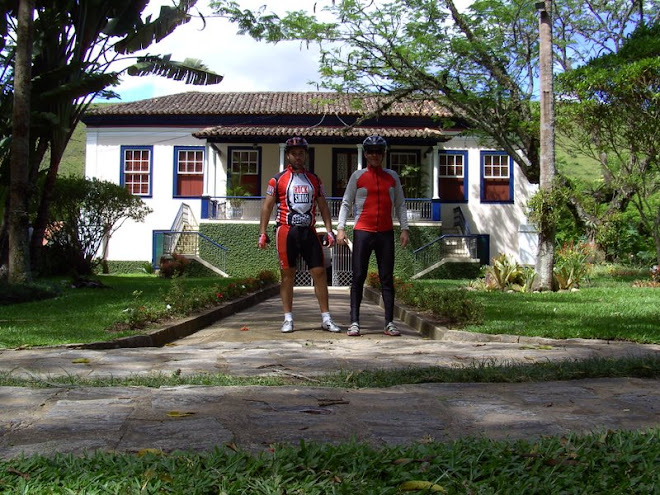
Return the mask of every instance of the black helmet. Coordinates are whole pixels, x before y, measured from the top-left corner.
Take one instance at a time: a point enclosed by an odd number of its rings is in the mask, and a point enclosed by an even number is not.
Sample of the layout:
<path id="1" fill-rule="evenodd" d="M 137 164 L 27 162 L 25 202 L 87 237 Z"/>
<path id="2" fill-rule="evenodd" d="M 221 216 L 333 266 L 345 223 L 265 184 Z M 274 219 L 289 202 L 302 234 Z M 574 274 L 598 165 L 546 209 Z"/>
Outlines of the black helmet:
<path id="1" fill-rule="evenodd" d="M 289 149 L 296 147 L 300 147 L 306 150 L 308 149 L 308 144 L 306 140 L 304 138 L 300 137 L 292 137 L 286 141 L 285 147 L 285 151 L 289 151 Z"/>
<path id="2" fill-rule="evenodd" d="M 387 146 L 387 142 L 384 138 L 378 135 L 373 135 L 366 138 L 363 142 L 363 147 L 365 151 L 372 150 L 379 150 L 384 151 Z"/>

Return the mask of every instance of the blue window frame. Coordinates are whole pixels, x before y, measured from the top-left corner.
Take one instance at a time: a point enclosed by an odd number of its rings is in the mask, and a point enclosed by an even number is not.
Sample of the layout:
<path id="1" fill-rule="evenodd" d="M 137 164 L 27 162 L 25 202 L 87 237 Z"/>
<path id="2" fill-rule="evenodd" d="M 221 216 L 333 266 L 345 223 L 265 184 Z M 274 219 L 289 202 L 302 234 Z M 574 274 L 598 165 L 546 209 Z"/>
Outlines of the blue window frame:
<path id="1" fill-rule="evenodd" d="M 502 151 L 482 151 L 480 154 L 481 168 L 481 203 L 513 203 L 514 199 L 514 187 L 513 160 L 509 155 Z"/>
<path id="2" fill-rule="evenodd" d="M 121 165 L 120 176 L 120 184 L 133 194 L 138 196 L 147 197 L 152 197 L 153 169 L 153 146 L 121 146 L 120 151 L 121 155 L 120 160 Z"/>
<path id="3" fill-rule="evenodd" d="M 203 191 L 205 148 L 197 146 L 174 146 L 174 178 L 173 185 L 174 189 L 173 193 L 174 197 L 202 197 Z"/>
<path id="4" fill-rule="evenodd" d="M 444 150 L 439 150 L 439 166 L 438 189 L 441 202 L 446 203 L 468 203 L 468 154 L 467 150 Z"/>

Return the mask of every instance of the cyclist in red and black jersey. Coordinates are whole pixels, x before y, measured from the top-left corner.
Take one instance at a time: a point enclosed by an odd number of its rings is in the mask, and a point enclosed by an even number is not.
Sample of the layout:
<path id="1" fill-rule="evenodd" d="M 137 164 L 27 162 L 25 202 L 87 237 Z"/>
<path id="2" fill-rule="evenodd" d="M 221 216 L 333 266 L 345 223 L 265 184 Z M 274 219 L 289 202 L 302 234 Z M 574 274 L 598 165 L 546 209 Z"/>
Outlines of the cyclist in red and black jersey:
<path id="1" fill-rule="evenodd" d="M 341 244 L 347 243 L 345 227 L 349 212 L 355 206 L 355 222 L 353 234 L 352 259 L 352 281 L 350 293 L 351 323 L 346 334 L 350 336 L 360 336 L 359 320 L 363 289 L 367 274 L 371 254 L 375 251 L 385 312 L 385 325 L 384 334 L 398 337 L 400 333 L 394 322 L 394 301 L 395 295 L 393 279 L 394 263 L 394 234 L 392 218 L 393 209 L 399 221 L 401 229 L 400 242 L 402 247 L 406 247 L 409 243 L 408 225 L 404 194 L 399 177 L 393 170 L 383 169 L 382 164 L 387 144 L 383 137 L 377 135 L 367 137 L 362 144 L 368 167 L 354 171 L 347 185 L 340 209 L 337 232 L 337 242 Z"/>
<path id="2" fill-rule="evenodd" d="M 280 292 L 284 315 L 281 331 L 286 333 L 294 331 L 292 307 L 293 303 L 293 291 L 297 257 L 301 256 L 306 262 L 314 282 L 314 287 L 321 311 L 321 329 L 339 333 L 340 329 L 330 317 L 328 290 L 323 250 L 315 228 L 317 205 L 321 214 L 327 233 L 324 239 L 330 248 L 336 240 L 332 230 L 331 216 L 321 180 L 314 174 L 304 168 L 308 145 L 304 138 L 296 137 L 287 140 L 285 148 L 285 157 L 287 168 L 270 179 L 261 212 L 258 248 L 265 249 L 269 241 L 266 231 L 273 208 L 277 205 L 275 237 L 281 272 L 281 281 Z"/>

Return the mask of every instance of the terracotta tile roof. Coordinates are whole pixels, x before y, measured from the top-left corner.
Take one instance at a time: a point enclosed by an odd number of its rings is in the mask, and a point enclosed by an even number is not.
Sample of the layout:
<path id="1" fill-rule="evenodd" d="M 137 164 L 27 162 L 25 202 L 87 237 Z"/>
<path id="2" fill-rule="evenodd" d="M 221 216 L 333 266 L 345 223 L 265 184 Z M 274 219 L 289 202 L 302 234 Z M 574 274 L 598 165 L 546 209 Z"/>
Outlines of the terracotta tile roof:
<path id="1" fill-rule="evenodd" d="M 87 115 L 94 116 L 131 116 L 201 115 L 205 116 L 220 115 L 313 115 L 334 114 L 358 116 L 375 112 L 384 97 L 376 95 L 351 95 L 328 92 L 188 92 L 132 102 L 97 106 L 88 110 Z M 418 117 L 449 116 L 447 111 L 434 102 L 426 100 L 397 102 L 381 114 L 387 116 Z"/>
<path id="2" fill-rule="evenodd" d="M 341 127 L 319 126 L 306 127 L 296 126 L 261 126 L 239 125 L 227 125 L 210 127 L 194 133 L 193 136 L 199 138 L 216 138 L 225 137 L 229 138 L 244 137 L 278 137 L 287 138 L 291 136 L 301 136 L 307 138 L 321 137 L 358 138 L 363 138 L 367 136 L 377 134 L 387 138 L 419 138 L 426 139 L 431 138 L 440 139 L 448 135 L 437 129 L 413 127 Z"/>

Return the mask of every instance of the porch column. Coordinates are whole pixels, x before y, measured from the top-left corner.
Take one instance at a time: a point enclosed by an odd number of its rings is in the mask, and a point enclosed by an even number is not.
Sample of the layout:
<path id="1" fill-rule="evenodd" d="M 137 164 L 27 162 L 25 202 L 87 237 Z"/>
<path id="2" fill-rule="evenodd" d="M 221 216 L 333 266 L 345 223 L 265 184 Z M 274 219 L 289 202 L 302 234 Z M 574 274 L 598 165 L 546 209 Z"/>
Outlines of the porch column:
<path id="1" fill-rule="evenodd" d="M 440 146 L 436 144 L 433 148 L 432 162 L 433 166 L 433 185 L 432 189 L 433 199 L 440 199 L 439 192 L 439 152 Z"/>
<path id="2" fill-rule="evenodd" d="M 357 162 L 357 170 L 359 170 L 363 168 L 363 146 L 360 142 L 360 144 L 357 144 L 358 153 Z"/>
<path id="3" fill-rule="evenodd" d="M 279 146 L 279 170 L 280 172 L 284 171 L 285 165 L 285 150 L 286 144 L 284 143 L 280 143 Z"/>
<path id="4" fill-rule="evenodd" d="M 217 153 L 212 145 L 207 142 L 205 155 L 206 157 L 203 164 L 203 196 L 211 196 L 215 195 L 215 188 L 217 168 Z"/>
<path id="5" fill-rule="evenodd" d="M 436 144 L 433 148 L 432 162 L 433 166 L 433 170 L 432 177 L 433 175 L 432 196 L 432 210 L 431 215 L 433 221 L 441 221 L 441 208 L 439 190 L 439 154 L 440 146 Z"/>

